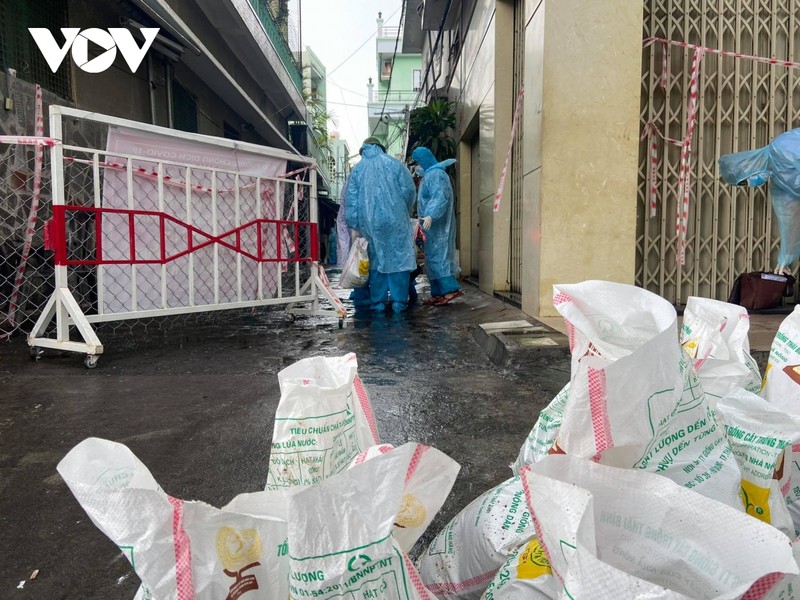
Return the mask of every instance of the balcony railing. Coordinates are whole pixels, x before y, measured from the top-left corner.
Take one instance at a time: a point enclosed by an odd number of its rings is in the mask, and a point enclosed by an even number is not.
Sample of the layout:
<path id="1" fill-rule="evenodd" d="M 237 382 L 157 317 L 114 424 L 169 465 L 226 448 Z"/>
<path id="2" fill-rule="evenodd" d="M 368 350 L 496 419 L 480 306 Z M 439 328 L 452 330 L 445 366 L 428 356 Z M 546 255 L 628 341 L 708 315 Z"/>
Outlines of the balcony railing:
<path id="1" fill-rule="evenodd" d="M 402 32 L 401 27 L 395 26 L 383 26 L 380 31 L 378 37 L 387 38 L 396 38 L 399 31 L 402 38 Z"/>
<path id="2" fill-rule="evenodd" d="M 291 49 L 285 35 L 281 33 L 281 29 L 269 9 L 267 0 L 249 0 L 250 4 L 262 25 L 267 36 L 271 41 L 280 59 L 298 91 L 302 91 L 302 68 Z"/>
<path id="3" fill-rule="evenodd" d="M 379 91 L 374 94 L 370 102 L 376 103 L 391 102 L 414 102 L 419 92 L 415 90 L 390 90 L 387 92 L 383 92 Z"/>

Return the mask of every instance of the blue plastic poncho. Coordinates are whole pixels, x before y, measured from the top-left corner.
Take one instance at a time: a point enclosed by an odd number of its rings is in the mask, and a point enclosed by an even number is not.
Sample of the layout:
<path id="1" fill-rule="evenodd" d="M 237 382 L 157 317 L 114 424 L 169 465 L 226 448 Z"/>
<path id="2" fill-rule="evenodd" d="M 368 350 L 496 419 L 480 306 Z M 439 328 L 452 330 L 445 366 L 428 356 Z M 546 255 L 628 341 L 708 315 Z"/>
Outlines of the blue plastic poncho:
<path id="1" fill-rule="evenodd" d="M 362 158 L 352 171 L 348 182 L 345 210 L 346 224 L 351 228 L 357 230 L 367 239 L 371 270 L 376 270 L 382 273 L 393 273 L 414 270 L 416 263 L 411 224 L 409 219 L 415 196 L 414 182 L 408 169 L 398 160 L 385 154 L 377 145 L 365 144 L 362 148 Z"/>
<path id="2" fill-rule="evenodd" d="M 800 129 L 794 129 L 776 137 L 770 144 L 762 148 L 722 156 L 719 161 L 721 178 L 727 183 L 734 185 L 745 184 L 755 187 L 771 180 L 770 192 L 771 204 L 778 223 L 780 235 L 780 250 L 778 260 L 778 267 L 790 266 L 800 255 Z"/>
<path id="3" fill-rule="evenodd" d="M 420 217 L 430 216 L 433 220 L 430 228 L 426 233 L 425 254 L 428 279 L 438 279 L 449 276 L 455 276 L 461 271 L 455 256 L 455 244 L 456 226 L 454 210 L 454 197 L 451 183 L 445 169 L 456 162 L 453 158 L 438 162 L 430 150 L 424 147 L 418 147 L 412 153 L 412 157 L 423 169 L 423 177 L 418 194 L 418 213 Z"/>

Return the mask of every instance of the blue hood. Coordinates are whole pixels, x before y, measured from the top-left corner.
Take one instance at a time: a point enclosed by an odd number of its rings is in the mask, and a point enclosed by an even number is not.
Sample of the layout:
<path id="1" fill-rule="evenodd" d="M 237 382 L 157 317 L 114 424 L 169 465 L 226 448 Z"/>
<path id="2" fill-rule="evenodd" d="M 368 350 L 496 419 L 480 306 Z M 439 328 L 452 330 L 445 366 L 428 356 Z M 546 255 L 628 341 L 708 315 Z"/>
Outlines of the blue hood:
<path id="1" fill-rule="evenodd" d="M 420 146 L 415 149 L 412 153 L 412 159 L 418 163 L 424 170 L 424 172 L 428 172 L 434 169 L 439 169 L 444 170 L 448 167 L 456 163 L 456 159 L 447 159 L 438 163 L 432 152 L 428 148 Z"/>

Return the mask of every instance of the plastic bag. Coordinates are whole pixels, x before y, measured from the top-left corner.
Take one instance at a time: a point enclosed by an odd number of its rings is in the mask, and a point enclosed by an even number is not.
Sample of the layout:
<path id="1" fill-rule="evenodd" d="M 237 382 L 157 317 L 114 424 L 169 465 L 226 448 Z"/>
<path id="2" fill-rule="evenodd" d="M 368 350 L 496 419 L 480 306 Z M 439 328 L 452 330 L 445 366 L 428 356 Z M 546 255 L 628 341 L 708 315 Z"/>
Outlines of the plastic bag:
<path id="1" fill-rule="evenodd" d="M 425 586 L 439 598 L 454 600 L 478 599 L 512 552 L 534 535 L 534 527 L 525 500 L 520 477 L 514 477 L 489 490 L 473 501 L 451 520 L 433 540 L 416 563 Z"/>
<path id="2" fill-rule="evenodd" d="M 558 598 L 560 586 L 554 576 L 548 559 L 538 540 L 534 537 L 525 545 L 514 551 L 487 588 L 481 600 L 553 600 Z"/>
<path id="3" fill-rule="evenodd" d="M 196 600 L 224 598 L 254 590 L 260 591 L 247 597 L 254 599 L 288 598 L 287 518 L 287 494 L 264 492 L 242 495 L 221 510 L 201 502 L 188 502 L 168 496 L 142 462 L 124 445 L 96 438 L 88 438 L 72 449 L 58 465 L 58 471 L 94 524 L 120 548 L 143 583 L 136 598 L 168 599 L 185 597 L 178 590 L 190 590 Z"/>
<path id="4" fill-rule="evenodd" d="M 791 450 L 792 440 L 800 440 L 800 418 L 791 416 L 776 409 L 759 396 L 742 389 L 732 393 L 719 401 L 717 411 L 724 425 L 725 433 L 742 473 L 741 491 L 742 501 L 747 513 L 767 523 L 772 524 L 791 537 L 795 537 L 795 529 L 784 498 L 783 486 L 788 492 L 790 468 L 786 468 L 785 449 Z"/>
<path id="5" fill-rule="evenodd" d="M 363 287 L 368 283 L 369 277 L 370 264 L 368 252 L 368 241 L 364 238 L 357 238 L 352 244 L 346 261 L 342 269 L 339 281 L 339 287 L 345 289 L 353 289 Z"/>
<path id="6" fill-rule="evenodd" d="M 689 297 L 684 312 L 680 341 L 682 346 L 692 359 L 693 365 L 699 376 L 704 391 L 712 401 L 740 388 L 757 393 L 761 390 L 761 378 L 757 364 L 750 354 L 748 335 L 750 322 L 748 312 L 740 306 L 705 298 Z"/>
<path id="7" fill-rule="evenodd" d="M 676 484 L 663 477 L 633 469 L 617 469 L 572 456 L 553 455 L 523 469 L 522 478 L 527 498 L 553 572 L 570 598 L 590 598 L 594 600 L 616 600 L 620 598 L 676 599 L 697 598 L 725 600 L 738 598 L 764 575 L 775 573 L 798 573 L 789 538 L 775 528 L 745 514 Z"/>
<path id="8" fill-rule="evenodd" d="M 276 412 L 266 489 L 271 490 L 310 485 L 346 469 L 352 460 L 366 448 L 379 443 L 377 428 L 367 393 L 357 375 L 357 360 L 355 354 L 351 353 L 341 357 L 311 357 L 297 362 L 278 373 L 281 396 Z"/>
<path id="9" fill-rule="evenodd" d="M 515 462 L 511 466 L 513 474 L 518 475 L 522 467 L 526 464 L 537 462 L 553 451 L 554 444 L 561 426 L 569 395 L 569 384 L 567 384 L 539 414 L 538 418 L 521 449 Z"/>
<path id="10" fill-rule="evenodd" d="M 414 444 L 408 444 L 374 457 L 316 485 L 303 489 L 289 499 L 290 592 L 292 598 L 317 598 L 321 600 L 352 598 L 399 600 L 433 600 L 401 545 L 392 533 L 402 523 L 408 489 L 407 483 L 412 480 L 417 469 L 427 469 L 438 463 L 443 476 L 431 478 L 426 485 L 431 510 L 436 511 L 446 499 L 458 468 L 457 464 L 438 451 Z M 428 468 L 423 466 L 426 461 L 432 461 Z M 415 519 L 425 516 L 420 512 Z"/>
<path id="11" fill-rule="evenodd" d="M 702 494 L 741 509 L 739 490 L 741 475 L 728 443 L 686 354 L 678 343 L 677 317 L 674 307 L 661 297 L 637 287 L 601 281 L 590 281 L 580 284 L 555 286 L 554 305 L 567 321 L 571 341 L 572 374 L 568 401 L 556 443 L 565 454 L 598 460 L 608 465 L 654 471 Z"/>
<path id="12" fill-rule="evenodd" d="M 719 161 L 720 175 L 725 182 L 734 185 L 746 184 L 750 186 L 758 186 L 770 180 L 769 192 L 771 205 L 776 216 L 780 233 L 780 250 L 777 265 L 789 267 L 800 255 L 800 187 L 800 129 L 793 129 L 777 136 L 769 145 L 760 148 L 722 156 Z"/>

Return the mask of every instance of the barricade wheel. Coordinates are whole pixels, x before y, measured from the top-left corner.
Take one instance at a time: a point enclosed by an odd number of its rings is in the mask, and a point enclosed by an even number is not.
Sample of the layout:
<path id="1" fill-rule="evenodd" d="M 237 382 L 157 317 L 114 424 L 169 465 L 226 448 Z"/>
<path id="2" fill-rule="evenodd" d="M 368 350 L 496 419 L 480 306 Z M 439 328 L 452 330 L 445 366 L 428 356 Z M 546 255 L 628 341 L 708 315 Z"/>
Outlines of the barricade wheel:
<path id="1" fill-rule="evenodd" d="M 35 360 L 36 361 L 40 360 L 44 353 L 44 350 L 38 347 L 34 346 L 33 345 L 30 349 L 30 354 L 31 360 Z"/>
<path id="2" fill-rule="evenodd" d="M 338 321 L 338 328 L 341 329 L 342 329 L 344 324 L 344 320 L 340 318 Z"/>
<path id="3" fill-rule="evenodd" d="M 99 359 L 99 355 L 86 355 L 84 360 L 84 364 L 87 369 L 92 369 L 96 367 L 98 363 Z"/>

